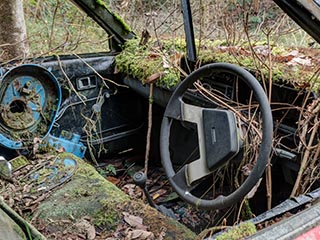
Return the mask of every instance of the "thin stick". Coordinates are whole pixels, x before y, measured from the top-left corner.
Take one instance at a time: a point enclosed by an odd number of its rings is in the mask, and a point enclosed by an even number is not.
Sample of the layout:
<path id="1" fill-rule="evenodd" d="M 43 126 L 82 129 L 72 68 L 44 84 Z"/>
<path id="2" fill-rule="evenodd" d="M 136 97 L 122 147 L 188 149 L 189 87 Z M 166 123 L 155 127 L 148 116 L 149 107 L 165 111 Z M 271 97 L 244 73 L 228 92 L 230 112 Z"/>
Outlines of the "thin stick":
<path id="1" fill-rule="evenodd" d="M 271 167 L 270 158 L 269 158 L 266 169 L 266 187 L 267 195 L 266 193 L 267 201 L 267 208 L 269 211 L 272 207 L 272 182 Z"/>
<path id="2" fill-rule="evenodd" d="M 144 172 L 147 177 L 148 166 L 149 158 L 150 147 L 151 143 L 151 139 L 152 121 L 152 114 L 153 96 L 153 83 L 150 84 L 149 100 L 149 104 L 148 119 L 148 124 L 147 137 L 146 148 L 145 159 L 145 163 Z"/>
<path id="3" fill-rule="evenodd" d="M 272 184 L 271 165 L 271 158 L 269 158 L 268 161 L 266 169 L 266 182 L 267 200 L 267 209 L 270 210 L 272 206 Z M 272 60 L 270 42 L 270 35 L 271 31 L 270 30 L 267 34 L 268 48 L 268 60 L 269 66 L 268 70 L 269 74 L 269 92 L 268 94 L 269 104 L 271 103 L 272 93 L 272 78 L 273 74 L 272 67 Z"/>
<path id="4" fill-rule="evenodd" d="M 296 181 L 291 193 L 290 198 L 294 197 L 296 194 L 300 185 L 301 179 L 305 169 L 307 162 L 309 158 L 310 152 L 310 148 L 313 142 L 318 129 L 318 127 L 314 127 L 309 140 L 308 145 L 304 154 L 303 157 L 298 174 Z M 315 125 L 319 125 L 317 124 L 319 123 L 316 117 L 315 119 Z"/>
<path id="5" fill-rule="evenodd" d="M 57 56 L 58 63 L 61 70 L 67 81 L 70 88 L 77 96 L 82 103 L 86 106 L 85 99 L 86 101 L 86 97 L 82 95 L 79 94 L 74 87 L 73 84 L 65 71 L 63 67 L 59 56 L 57 54 L 56 58 Z"/>

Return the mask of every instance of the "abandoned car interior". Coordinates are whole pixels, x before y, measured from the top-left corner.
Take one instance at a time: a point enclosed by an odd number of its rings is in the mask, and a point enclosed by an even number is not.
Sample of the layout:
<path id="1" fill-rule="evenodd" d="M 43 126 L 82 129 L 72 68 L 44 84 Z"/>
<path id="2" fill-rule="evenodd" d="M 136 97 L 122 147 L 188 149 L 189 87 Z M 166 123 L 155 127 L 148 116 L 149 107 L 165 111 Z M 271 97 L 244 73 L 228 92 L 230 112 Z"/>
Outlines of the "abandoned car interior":
<path id="1" fill-rule="evenodd" d="M 179 41 L 150 36 L 151 31 L 135 32 L 102 0 L 73 0 L 71 5 L 93 20 L 107 37 L 105 50 L 96 53 L 46 54 L 35 57 L 3 62 L 0 69 L 0 169 L 1 181 L 0 218 L 10 217 L 1 226 L 18 225 L 16 233 L 0 236 L 1 239 L 122 239 L 240 239 L 247 237 L 254 239 L 292 239 L 320 224 L 317 201 L 320 197 L 319 92 L 319 49 L 314 49 L 314 56 L 300 58 L 291 51 L 280 57 L 273 55 L 270 43 L 254 46 L 248 38 L 245 46 L 237 47 L 230 44 L 206 45 L 199 40 L 193 17 L 196 12 L 189 0 L 177 1 L 178 10 L 171 15 L 179 14 L 182 23 L 179 29 L 183 34 Z M 320 1 L 299 1 L 273 0 L 273 7 L 284 12 L 312 37 L 315 44 L 320 43 Z M 155 25 L 156 13 L 148 12 L 149 25 Z M 237 227 L 241 235 L 221 237 Z"/>

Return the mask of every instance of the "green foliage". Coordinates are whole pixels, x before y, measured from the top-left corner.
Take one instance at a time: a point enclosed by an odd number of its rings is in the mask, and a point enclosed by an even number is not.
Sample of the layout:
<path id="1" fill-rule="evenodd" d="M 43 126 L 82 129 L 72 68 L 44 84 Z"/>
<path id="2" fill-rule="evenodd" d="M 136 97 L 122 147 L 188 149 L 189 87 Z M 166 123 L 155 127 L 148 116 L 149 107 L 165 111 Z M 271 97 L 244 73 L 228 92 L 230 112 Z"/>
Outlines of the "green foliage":
<path id="1" fill-rule="evenodd" d="M 242 239 L 249 236 L 254 234 L 257 231 L 255 226 L 253 223 L 249 222 L 244 222 L 246 223 L 241 223 L 241 224 L 237 226 L 232 228 L 226 232 L 216 238 L 218 240 L 235 240 Z"/>
<path id="2" fill-rule="evenodd" d="M 253 215 L 249 202 L 248 198 L 247 200 L 246 198 L 244 201 L 243 209 L 242 207 L 241 213 L 241 217 L 243 218 L 241 218 L 244 222 L 244 220 L 248 220 L 254 217 L 254 213 Z"/>
<path id="3" fill-rule="evenodd" d="M 105 172 L 106 170 L 107 174 L 112 175 L 116 175 L 117 174 L 116 169 L 113 165 L 109 164 L 105 169 Z"/>
<path id="4" fill-rule="evenodd" d="M 112 164 L 108 164 L 106 167 L 102 168 L 98 168 L 97 171 L 103 176 L 115 176 L 117 173 L 116 169 Z"/>

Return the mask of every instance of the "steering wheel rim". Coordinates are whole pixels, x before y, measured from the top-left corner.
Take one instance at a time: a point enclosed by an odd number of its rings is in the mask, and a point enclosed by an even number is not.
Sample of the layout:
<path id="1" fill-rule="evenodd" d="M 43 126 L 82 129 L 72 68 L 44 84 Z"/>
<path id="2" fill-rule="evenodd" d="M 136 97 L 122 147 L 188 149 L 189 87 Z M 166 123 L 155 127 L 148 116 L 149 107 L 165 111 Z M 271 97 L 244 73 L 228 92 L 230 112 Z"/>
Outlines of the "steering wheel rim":
<path id="1" fill-rule="evenodd" d="M 273 129 L 271 107 L 262 87 L 253 75 L 246 70 L 236 65 L 225 63 L 213 63 L 201 67 L 193 72 L 183 81 L 177 86 L 166 107 L 161 126 L 160 141 L 160 151 L 162 164 L 169 181 L 173 188 L 182 199 L 198 208 L 205 209 L 221 209 L 233 205 L 247 195 L 260 179 L 267 165 L 272 146 L 272 139 Z M 182 121 L 182 113 L 181 104 L 183 103 L 182 98 L 187 89 L 197 80 L 204 76 L 208 76 L 214 73 L 220 73 L 218 72 L 230 73 L 240 77 L 252 90 L 256 99 L 259 103 L 261 112 L 262 124 L 262 141 L 259 150 L 259 154 L 255 165 L 250 174 L 242 184 L 233 192 L 225 197 L 221 195 L 214 199 L 213 200 L 201 199 L 193 195 L 186 189 L 181 188 L 175 181 L 174 178 L 177 173 L 174 171 L 171 159 L 169 147 L 170 133 L 172 119 L 174 119 Z"/>

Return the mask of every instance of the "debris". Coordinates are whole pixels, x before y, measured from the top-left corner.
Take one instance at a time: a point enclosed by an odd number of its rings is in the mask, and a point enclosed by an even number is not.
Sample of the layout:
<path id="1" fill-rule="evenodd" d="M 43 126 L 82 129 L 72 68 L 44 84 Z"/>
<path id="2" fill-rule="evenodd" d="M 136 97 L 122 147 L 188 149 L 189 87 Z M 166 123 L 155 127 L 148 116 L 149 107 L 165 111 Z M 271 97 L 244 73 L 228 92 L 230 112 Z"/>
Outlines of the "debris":
<path id="1" fill-rule="evenodd" d="M 176 200 L 180 197 L 179 196 L 176 192 L 172 192 L 168 195 L 167 195 L 165 199 L 160 202 L 165 202 L 163 203 L 171 201 Z"/>
<path id="2" fill-rule="evenodd" d="M 121 213 L 124 215 L 124 221 L 130 225 L 131 227 L 140 229 L 145 230 L 147 229 L 147 227 L 143 225 L 143 219 L 141 217 L 130 215 L 129 213 L 125 212 Z"/>
<path id="3" fill-rule="evenodd" d="M 154 200 L 155 200 L 164 195 L 165 193 L 166 195 L 167 190 L 165 189 L 160 189 L 158 190 L 154 193 L 152 197 L 153 199 Z"/>
<path id="4" fill-rule="evenodd" d="M 296 58 L 294 58 L 286 64 L 289 65 L 295 65 L 299 64 L 297 65 L 308 66 L 312 66 L 312 63 L 310 58 L 294 57 Z"/>
<path id="5" fill-rule="evenodd" d="M 134 240 L 132 239 L 141 240 L 151 240 L 155 239 L 154 234 L 151 232 L 146 231 L 142 230 L 131 230 L 133 231 L 128 231 L 128 233 L 125 239 L 126 240 Z"/>
<path id="6" fill-rule="evenodd" d="M 134 184 L 130 184 L 130 183 L 125 185 L 120 189 L 126 193 L 131 197 L 136 198 L 140 198 L 142 195 L 142 190 Z"/>
<path id="7" fill-rule="evenodd" d="M 259 187 L 262 180 L 262 178 L 260 178 L 256 185 L 253 187 L 247 195 L 246 197 L 249 199 L 253 198 L 256 192 Z"/>
<path id="8" fill-rule="evenodd" d="M 90 222 L 85 219 L 81 219 L 80 221 L 75 224 L 76 227 L 80 233 L 84 233 L 86 235 L 86 239 L 91 240 L 95 239 L 96 237 L 96 232 L 94 227 Z"/>
<path id="9" fill-rule="evenodd" d="M 70 179 L 76 171 L 77 167 L 77 163 L 74 159 L 68 158 L 63 158 L 58 155 L 53 162 L 46 162 L 43 166 L 38 169 L 36 169 L 29 174 L 26 179 L 28 183 L 32 185 L 33 189 L 37 189 L 37 191 L 48 191 L 64 183 Z"/>
<path id="10" fill-rule="evenodd" d="M 109 176 L 107 176 L 106 179 L 110 182 L 116 185 L 120 182 L 120 179 L 115 177 Z"/>
<path id="11" fill-rule="evenodd" d="M 145 81 L 145 83 L 149 84 L 154 83 L 165 74 L 163 73 L 158 73 L 160 72 L 156 73 L 155 73 L 149 76 Z"/>

